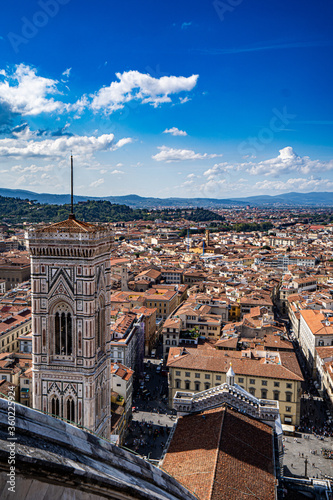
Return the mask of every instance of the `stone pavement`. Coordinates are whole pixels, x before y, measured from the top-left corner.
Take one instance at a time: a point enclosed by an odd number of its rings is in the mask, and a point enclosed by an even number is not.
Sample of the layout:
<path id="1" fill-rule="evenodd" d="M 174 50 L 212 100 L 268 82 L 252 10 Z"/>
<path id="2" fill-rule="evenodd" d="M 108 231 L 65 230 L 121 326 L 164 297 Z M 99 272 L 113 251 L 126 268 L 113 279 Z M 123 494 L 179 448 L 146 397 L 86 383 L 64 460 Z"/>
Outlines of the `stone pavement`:
<path id="1" fill-rule="evenodd" d="M 163 415 L 152 412 L 146 412 L 142 411 L 134 413 L 132 422 L 130 426 L 130 432 L 125 442 L 125 447 L 128 448 L 149 459 L 159 460 L 161 457 L 170 432 L 176 421 L 175 416 L 173 419 L 168 415 L 163 414 Z"/>
<path id="2" fill-rule="evenodd" d="M 284 475 L 291 476 L 304 477 L 305 471 L 305 464 L 306 456 L 308 461 L 307 468 L 307 477 L 320 478 L 326 475 L 333 476 L 333 459 L 325 459 L 322 453 L 322 449 L 326 449 L 333 450 L 333 437 L 318 438 L 311 434 L 306 434 L 302 433 L 300 437 L 284 436 L 284 456 L 283 460 L 284 466 Z"/>
<path id="3" fill-rule="evenodd" d="M 142 389 L 137 389 L 133 401 L 133 405 L 136 409 L 132 415 L 132 421 L 130 425 L 128 434 L 125 441 L 124 446 L 150 459 L 157 460 L 161 458 L 170 431 L 176 421 L 176 417 L 167 405 L 167 378 L 156 372 L 156 368 L 160 363 L 160 359 L 151 359 L 149 366 L 145 365 L 145 374 L 149 375 L 149 380 L 144 380 L 144 390 L 149 391 L 149 397 L 144 397 Z"/>

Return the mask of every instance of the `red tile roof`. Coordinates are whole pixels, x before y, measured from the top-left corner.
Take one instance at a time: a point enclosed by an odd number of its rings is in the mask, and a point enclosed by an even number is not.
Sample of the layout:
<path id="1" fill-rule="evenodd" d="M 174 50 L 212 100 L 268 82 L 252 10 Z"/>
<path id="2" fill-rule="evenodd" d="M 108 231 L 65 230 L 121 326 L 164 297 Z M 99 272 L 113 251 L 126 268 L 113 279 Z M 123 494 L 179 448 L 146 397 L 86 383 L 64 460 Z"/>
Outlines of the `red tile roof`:
<path id="1" fill-rule="evenodd" d="M 208 410 L 199 414 L 190 415 L 179 418 L 175 432 L 164 460 L 162 468 L 174 477 L 202 500 L 247 500 L 252 495 L 263 500 L 275 499 L 275 481 L 273 459 L 272 428 L 261 422 L 241 414 L 229 408 L 221 407 L 220 408 Z"/>
<path id="2" fill-rule="evenodd" d="M 76 220 L 74 216 L 74 218 L 68 218 L 67 220 L 52 224 L 35 230 L 38 233 L 45 233 L 62 231 L 66 232 L 75 233 L 79 233 L 96 232 L 103 229 L 105 229 L 96 225 L 81 221 Z"/>

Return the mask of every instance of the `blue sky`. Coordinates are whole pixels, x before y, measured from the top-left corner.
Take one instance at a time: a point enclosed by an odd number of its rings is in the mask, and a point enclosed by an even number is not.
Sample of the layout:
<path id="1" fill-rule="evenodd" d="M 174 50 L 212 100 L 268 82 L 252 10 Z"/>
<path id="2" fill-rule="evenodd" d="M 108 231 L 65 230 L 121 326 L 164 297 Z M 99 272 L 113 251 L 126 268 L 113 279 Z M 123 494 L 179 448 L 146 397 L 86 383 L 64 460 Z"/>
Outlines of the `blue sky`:
<path id="1" fill-rule="evenodd" d="M 38 192 L 69 193 L 69 157 L 72 150 L 75 164 L 75 190 L 76 194 L 100 196 L 132 194 L 162 197 L 237 197 L 288 192 L 333 191 L 333 115 L 332 82 L 333 38 L 332 29 L 333 3 L 327 0 L 282 2 L 278 1 L 230 0 L 166 2 L 134 1 L 119 2 L 72 0 L 12 0 L 3 7 L 0 22 L 0 157 L 1 187 L 26 189 Z"/>

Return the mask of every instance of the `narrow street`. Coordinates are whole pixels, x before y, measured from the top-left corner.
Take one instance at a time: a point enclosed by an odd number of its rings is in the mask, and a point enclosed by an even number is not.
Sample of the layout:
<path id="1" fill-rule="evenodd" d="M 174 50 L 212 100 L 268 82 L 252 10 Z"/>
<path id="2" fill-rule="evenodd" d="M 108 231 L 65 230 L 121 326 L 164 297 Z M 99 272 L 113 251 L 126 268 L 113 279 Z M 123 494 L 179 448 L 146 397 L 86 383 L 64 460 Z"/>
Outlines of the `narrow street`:
<path id="1" fill-rule="evenodd" d="M 150 359 L 145 361 L 145 371 L 144 380 L 140 384 L 133 399 L 133 418 L 129 428 L 129 433 L 125 442 L 124 446 L 151 460 L 158 460 L 162 456 L 163 450 L 171 430 L 176 421 L 176 417 L 167 405 L 168 385 L 166 376 L 162 374 L 162 367 L 160 359 Z"/>

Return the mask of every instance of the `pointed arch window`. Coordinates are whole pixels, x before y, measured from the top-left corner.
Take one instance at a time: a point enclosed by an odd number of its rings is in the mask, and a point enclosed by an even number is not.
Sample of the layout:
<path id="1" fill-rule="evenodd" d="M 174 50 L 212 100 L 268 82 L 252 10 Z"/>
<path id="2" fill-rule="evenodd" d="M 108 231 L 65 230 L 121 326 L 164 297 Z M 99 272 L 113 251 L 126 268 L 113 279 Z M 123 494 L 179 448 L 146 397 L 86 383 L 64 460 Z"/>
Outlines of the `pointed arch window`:
<path id="1" fill-rule="evenodd" d="M 72 320 L 72 313 L 62 307 L 55 311 L 54 320 L 54 336 L 55 354 L 60 355 L 68 356 L 72 355 L 73 349 L 73 343 Z"/>
<path id="2" fill-rule="evenodd" d="M 105 343 L 105 307 L 103 298 L 100 298 L 100 299 L 96 313 L 96 349 L 99 350 L 104 351 Z"/>
<path id="3" fill-rule="evenodd" d="M 56 416 L 60 416 L 60 404 L 59 399 L 58 397 L 54 397 L 52 398 L 51 407 L 51 411 L 52 415 Z"/>
<path id="4" fill-rule="evenodd" d="M 67 419 L 68 421 L 75 422 L 75 404 L 73 399 L 68 397 L 66 405 Z"/>

